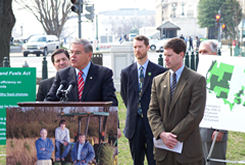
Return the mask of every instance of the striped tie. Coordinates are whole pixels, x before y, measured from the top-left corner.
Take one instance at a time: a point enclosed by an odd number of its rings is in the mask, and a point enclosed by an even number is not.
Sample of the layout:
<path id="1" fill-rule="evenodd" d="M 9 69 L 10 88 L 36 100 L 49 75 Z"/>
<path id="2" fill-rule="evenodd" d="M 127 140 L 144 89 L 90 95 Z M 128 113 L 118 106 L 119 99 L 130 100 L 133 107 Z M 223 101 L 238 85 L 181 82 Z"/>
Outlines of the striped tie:
<path id="1" fill-rule="evenodd" d="M 78 89 L 79 99 L 81 102 L 81 99 L 83 91 L 84 85 L 84 81 L 82 76 L 83 72 L 81 70 L 78 74 L 78 79 L 77 83 Z"/>
<path id="2" fill-rule="evenodd" d="M 172 82 L 170 88 L 171 95 L 171 99 L 172 99 L 173 93 L 174 93 L 177 82 L 176 79 L 176 75 L 175 71 L 172 75 Z"/>

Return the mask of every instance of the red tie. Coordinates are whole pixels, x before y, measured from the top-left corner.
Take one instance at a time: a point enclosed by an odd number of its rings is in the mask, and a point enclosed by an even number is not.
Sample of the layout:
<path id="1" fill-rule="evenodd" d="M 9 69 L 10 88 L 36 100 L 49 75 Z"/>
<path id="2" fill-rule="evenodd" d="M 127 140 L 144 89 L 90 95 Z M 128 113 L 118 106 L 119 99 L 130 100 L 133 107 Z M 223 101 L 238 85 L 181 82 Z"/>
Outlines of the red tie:
<path id="1" fill-rule="evenodd" d="M 78 74 L 78 82 L 77 80 L 78 89 L 79 99 L 80 101 L 82 96 L 84 85 L 84 81 L 82 76 L 83 72 L 81 70 Z"/>

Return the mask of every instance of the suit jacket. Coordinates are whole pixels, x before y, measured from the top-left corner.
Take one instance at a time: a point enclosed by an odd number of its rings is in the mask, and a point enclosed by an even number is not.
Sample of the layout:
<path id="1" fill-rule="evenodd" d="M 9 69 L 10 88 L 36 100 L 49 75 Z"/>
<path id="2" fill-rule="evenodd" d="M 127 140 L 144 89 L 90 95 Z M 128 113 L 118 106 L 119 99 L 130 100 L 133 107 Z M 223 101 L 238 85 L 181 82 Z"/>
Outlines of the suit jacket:
<path id="1" fill-rule="evenodd" d="M 200 134 L 199 129 L 199 123 L 201 122 L 204 112 L 205 105 L 206 99 L 206 81 L 204 77 L 189 68 L 185 67 L 175 89 L 172 100 L 172 102 L 170 96 L 170 72 L 166 72 L 158 76 L 153 79 L 151 99 L 148 112 L 148 117 L 149 121 L 153 134 L 156 139 L 160 139 L 159 138 L 160 133 L 165 132 L 170 132 L 177 135 L 177 140 L 183 143 L 183 149 L 181 154 L 175 154 L 175 158 L 178 162 L 183 163 L 190 163 L 202 160 L 202 146 Z M 166 156 L 168 151 L 163 149 L 155 148 L 154 146 L 154 158 L 158 161 L 162 161 Z"/>
<path id="2" fill-rule="evenodd" d="M 125 137 L 129 139 L 131 139 L 134 135 L 134 134 L 136 127 L 137 119 L 137 115 L 139 107 L 138 106 L 139 96 L 138 75 L 137 63 L 135 62 L 122 70 L 121 73 L 121 95 L 125 105 L 126 105 L 127 109 L 127 114 L 125 127 L 124 132 Z M 146 130 L 149 137 L 153 137 L 152 132 L 150 128 L 147 116 L 147 113 L 149 106 L 151 91 L 151 87 L 153 78 L 157 75 L 166 71 L 166 69 L 160 66 L 149 61 L 145 75 L 142 92 L 141 99 L 141 105 L 143 114 L 143 118 Z"/>
<path id="3" fill-rule="evenodd" d="M 82 96 L 81 101 L 113 101 L 113 106 L 117 106 L 118 102 L 115 94 L 115 90 L 112 77 L 113 75 L 112 70 L 108 68 L 99 65 L 93 64 L 91 61 L 91 64 L 86 80 L 84 87 Z M 45 100 L 48 101 L 59 101 L 59 98 L 56 97 L 56 92 L 60 85 L 60 82 L 63 80 L 67 81 L 68 85 L 63 89 L 67 89 L 69 83 L 73 80 L 77 82 L 76 72 L 74 67 L 67 67 L 57 72 L 54 82 Z M 69 102 L 70 101 L 79 101 L 77 85 L 71 90 L 71 91 L 68 95 Z"/>
<path id="4" fill-rule="evenodd" d="M 36 101 L 44 101 L 44 100 L 50 89 L 53 83 L 54 79 L 54 77 L 51 77 L 53 78 L 46 79 L 39 82 L 39 86 L 38 91 L 36 98 Z"/>

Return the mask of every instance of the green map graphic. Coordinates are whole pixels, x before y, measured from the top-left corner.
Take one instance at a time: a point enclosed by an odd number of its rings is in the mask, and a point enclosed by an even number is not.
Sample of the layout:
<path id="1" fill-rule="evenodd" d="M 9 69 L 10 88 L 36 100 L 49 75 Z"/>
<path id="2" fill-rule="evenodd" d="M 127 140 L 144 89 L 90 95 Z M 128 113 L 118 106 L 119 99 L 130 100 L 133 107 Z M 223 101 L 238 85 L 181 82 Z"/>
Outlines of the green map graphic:
<path id="1" fill-rule="evenodd" d="M 210 93 L 215 94 L 216 98 L 221 99 L 223 99 L 224 103 L 229 105 L 230 111 L 232 111 L 235 105 L 243 105 L 245 108 L 245 99 L 244 95 L 245 89 L 245 82 L 243 81 L 245 76 L 245 67 L 237 67 L 236 69 L 236 66 L 220 62 L 214 61 L 212 61 L 212 63 L 208 70 L 207 74 L 206 75 L 207 88 L 209 92 Z M 244 78 L 239 80 L 239 76 L 240 77 Z"/>

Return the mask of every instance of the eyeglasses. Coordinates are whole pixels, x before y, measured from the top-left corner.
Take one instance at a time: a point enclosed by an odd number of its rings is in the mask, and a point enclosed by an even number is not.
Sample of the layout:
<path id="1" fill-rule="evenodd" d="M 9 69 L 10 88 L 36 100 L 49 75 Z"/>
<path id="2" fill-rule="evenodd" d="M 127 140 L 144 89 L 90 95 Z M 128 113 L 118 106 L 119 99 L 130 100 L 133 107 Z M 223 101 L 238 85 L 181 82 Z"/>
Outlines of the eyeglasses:
<path id="1" fill-rule="evenodd" d="M 69 52 L 70 56 L 71 55 L 75 54 L 73 55 L 80 55 L 85 53 L 87 52 L 74 51 L 76 52 L 70 51 Z"/>

